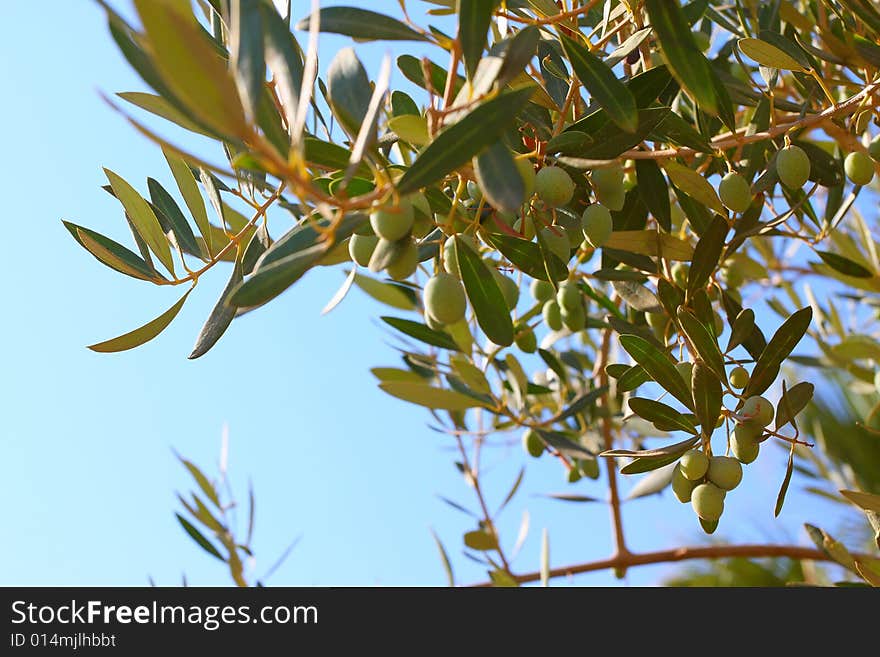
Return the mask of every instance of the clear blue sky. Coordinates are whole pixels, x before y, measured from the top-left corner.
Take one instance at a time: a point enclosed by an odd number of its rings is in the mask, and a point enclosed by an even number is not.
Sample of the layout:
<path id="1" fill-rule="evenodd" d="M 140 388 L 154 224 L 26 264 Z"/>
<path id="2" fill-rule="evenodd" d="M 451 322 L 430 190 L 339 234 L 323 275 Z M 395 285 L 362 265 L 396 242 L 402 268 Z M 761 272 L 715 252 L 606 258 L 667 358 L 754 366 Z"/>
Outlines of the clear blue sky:
<path id="1" fill-rule="evenodd" d="M 111 355 L 92 354 L 85 345 L 125 332 L 171 306 L 175 293 L 113 273 L 80 249 L 61 226 L 62 217 L 128 241 L 118 203 L 100 189 L 106 165 L 144 190 L 147 175 L 171 182 L 160 151 L 138 135 L 100 100 L 98 93 L 145 89 L 110 40 L 103 14 L 92 2 L 8 3 L 0 27 L 0 82 L 5 92 L 0 114 L 6 154 L 0 162 L 6 279 L 0 337 L 4 358 L 0 387 L 0 491 L 6 536 L 0 544 L 0 585 L 142 585 L 150 575 L 160 584 L 178 584 L 183 571 L 193 584 L 220 585 L 229 581 L 224 569 L 187 539 L 174 519 L 175 491 L 190 485 L 171 448 L 215 473 L 223 424 L 230 431 L 230 468 L 236 489 L 243 494 L 249 476 L 257 492 L 256 550 L 259 572 L 266 570 L 295 535 L 304 538 L 269 584 L 440 585 L 445 579 L 428 529 L 433 526 L 447 544 L 461 582 L 483 579 L 481 568 L 461 557 L 461 533 L 473 528 L 469 519 L 436 499 L 438 493 L 472 506 L 472 495 L 454 469 L 447 438 L 426 428 L 427 415 L 378 391 L 368 367 L 393 364 L 397 356 L 375 318 L 385 310 L 355 290 L 331 315 L 318 314 L 343 279 L 339 269 L 315 271 L 275 302 L 237 322 L 207 356 L 194 362 L 185 358 L 226 279 L 225 271 L 205 278 L 174 323 L 160 338 L 137 350 Z M 537 570 L 541 528 L 549 528 L 553 566 L 607 556 L 610 546 L 605 505 L 573 505 L 537 498 L 536 492 L 563 491 L 603 496 L 601 482 L 565 486 L 559 466 L 547 459 L 529 465 L 523 489 L 502 517 L 502 532 L 513 541 L 524 508 L 530 510 L 532 531 L 514 568 Z M 772 507 L 783 470 L 774 456 L 747 469 L 745 485 L 730 496 L 720 535 L 742 526 L 740 538 L 803 539 L 800 523 L 819 514 L 819 507 L 791 499 L 781 521 L 772 521 Z M 653 549 L 701 539 L 693 513 L 667 495 L 626 505 L 626 527 L 635 549 Z M 484 458 L 489 495 L 497 505 L 524 460 L 516 439 L 511 448 L 489 451 Z M 375 76 L 385 46 L 358 45 L 367 69 Z M 327 36 L 322 42 L 321 74 L 346 39 Z M 659 580 L 662 568 L 633 570 L 627 582 L 645 585 Z M 582 584 L 614 584 L 607 573 L 575 579 Z M 375 8 L 398 15 L 397 3 L 385 0 Z M 428 4 L 413 2 L 412 14 L 421 17 Z M 274 225 L 277 236 L 287 221 L 281 216 Z"/>

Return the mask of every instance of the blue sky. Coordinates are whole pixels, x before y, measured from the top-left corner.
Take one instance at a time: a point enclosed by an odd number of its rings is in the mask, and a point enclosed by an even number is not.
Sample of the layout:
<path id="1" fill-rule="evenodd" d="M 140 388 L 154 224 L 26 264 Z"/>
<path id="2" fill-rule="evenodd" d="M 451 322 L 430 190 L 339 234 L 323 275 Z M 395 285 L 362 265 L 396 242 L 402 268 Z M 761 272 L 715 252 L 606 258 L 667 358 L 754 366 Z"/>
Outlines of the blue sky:
<path id="1" fill-rule="evenodd" d="M 272 304 L 236 322 L 210 354 L 194 362 L 185 357 L 227 278 L 225 270 L 204 278 L 177 319 L 160 338 L 139 349 L 109 356 L 92 353 L 84 346 L 139 326 L 172 304 L 176 293 L 115 274 L 81 251 L 61 225 L 62 217 L 127 241 L 119 205 L 102 190 L 104 165 L 144 190 L 147 175 L 172 182 L 161 154 L 100 100 L 98 93 L 144 89 L 112 44 L 102 12 L 91 2 L 9 3 L 0 26 L 0 81 L 6 91 L 0 121 L 6 128 L 0 172 L 4 190 L 5 308 L 0 328 L 4 365 L 0 385 L 0 496 L 7 533 L 0 545 L 0 585 L 143 585 L 151 575 L 158 584 L 179 584 L 182 571 L 193 584 L 222 585 L 229 581 L 221 565 L 198 550 L 174 520 L 175 494 L 190 484 L 171 450 L 176 449 L 214 474 L 224 425 L 230 430 L 230 475 L 241 497 L 251 477 L 257 493 L 256 572 L 263 573 L 296 535 L 303 539 L 268 584 L 441 585 L 445 580 L 429 530 L 432 526 L 447 544 L 461 582 L 483 579 L 480 567 L 460 557 L 461 534 L 473 528 L 470 519 L 437 500 L 437 493 L 472 506 L 472 496 L 453 467 L 449 439 L 426 428 L 427 414 L 379 392 L 368 368 L 395 363 L 397 357 L 376 317 L 386 311 L 355 290 L 327 317 L 318 313 L 342 281 L 340 269 L 314 271 Z M 523 489 L 502 517 L 502 532 L 512 543 L 524 509 L 530 512 L 532 530 L 514 569 L 537 570 L 541 528 L 549 528 L 553 566 L 605 557 L 611 551 L 606 506 L 595 504 L 575 506 L 536 497 L 536 492 L 561 491 L 603 495 L 598 481 L 566 487 L 559 467 L 548 459 L 529 464 Z M 747 470 L 745 484 L 730 497 L 720 533 L 748 539 L 803 540 L 800 523 L 820 512 L 816 500 L 791 499 L 780 521 L 772 521 L 772 505 L 783 473 L 777 449 Z M 701 540 L 692 511 L 667 495 L 626 505 L 626 527 L 634 549 L 654 549 Z M 488 451 L 484 458 L 489 496 L 498 504 L 524 461 L 516 436 L 510 446 Z M 369 73 L 375 76 L 385 45 L 357 45 Z M 630 572 L 630 584 L 655 583 L 664 571 L 655 566 Z M 321 74 L 345 38 L 323 38 Z M 613 584 L 610 574 L 600 573 L 573 580 L 580 584 Z M 397 15 L 397 4 L 385 1 L 375 7 Z M 272 232 L 279 235 L 289 221 L 279 215 Z M 412 15 L 422 17 L 425 3 L 413 3 Z M 408 89 L 399 72 L 393 82 Z"/>

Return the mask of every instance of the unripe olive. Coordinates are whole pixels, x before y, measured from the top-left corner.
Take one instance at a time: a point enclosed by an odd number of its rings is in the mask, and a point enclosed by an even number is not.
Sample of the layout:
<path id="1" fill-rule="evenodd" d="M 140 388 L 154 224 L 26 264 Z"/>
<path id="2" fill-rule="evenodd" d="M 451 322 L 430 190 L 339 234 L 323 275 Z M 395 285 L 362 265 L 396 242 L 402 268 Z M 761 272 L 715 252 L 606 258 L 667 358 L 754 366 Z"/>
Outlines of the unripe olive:
<path id="1" fill-rule="evenodd" d="M 874 176 L 874 164 L 869 156 L 859 151 L 847 154 L 844 163 L 844 169 L 847 177 L 856 185 L 860 186 L 869 184 L 872 180 Z"/>
<path id="2" fill-rule="evenodd" d="M 371 257 L 380 239 L 374 235 L 361 235 L 354 233 L 349 240 L 349 252 L 352 260 L 359 265 L 364 267 L 368 266 Z"/>
<path id="3" fill-rule="evenodd" d="M 692 506 L 699 518 L 710 522 L 719 520 L 723 512 L 725 494 L 723 490 L 711 483 L 704 483 L 695 487 L 692 493 L 691 500 Z"/>
<path id="4" fill-rule="evenodd" d="M 582 293 L 578 287 L 576 282 L 572 280 L 567 280 L 560 283 L 556 296 L 556 300 L 562 309 L 573 309 L 583 305 Z"/>
<path id="5" fill-rule="evenodd" d="M 383 207 L 374 209 L 370 215 L 370 223 L 376 235 L 390 241 L 396 241 L 406 236 L 410 231 L 414 222 L 414 215 L 412 203 L 402 202 L 396 207 Z"/>
<path id="6" fill-rule="evenodd" d="M 397 281 L 405 280 L 415 273 L 418 266 L 418 249 L 415 244 L 411 239 L 407 238 L 394 260 L 386 267 L 386 274 L 393 279 Z"/>
<path id="7" fill-rule="evenodd" d="M 671 484 L 673 492 L 678 500 L 683 503 L 690 502 L 693 490 L 697 485 L 697 483 L 686 478 L 682 472 L 680 464 L 677 464 L 673 471 L 673 475 Z"/>
<path id="8" fill-rule="evenodd" d="M 774 407 L 766 398 L 759 396 L 753 396 L 746 399 L 742 407 L 739 411 L 739 414 L 747 418 L 746 422 L 754 424 L 762 428 L 768 426 L 774 417 Z"/>
<path id="9" fill-rule="evenodd" d="M 570 258 L 570 243 L 567 235 L 561 227 L 557 226 L 549 226 L 541 229 L 541 236 L 548 249 L 564 262 L 568 262 Z"/>
<path id="10" fill-rule="evenodd" d="M 581 220 L 581 226 L 584 237 L 592 247 L 597 248 L 605 244 L 611 236 L 613 229 L 613 221 L 609 210 L 603 204 L 597 203 L 589 205 L 584 211 Z"/>
<path id="11" fill-rule="evenodd" d="M 567 204 L 573 197 L 575 186 L 573 181 L 567 172 L 560 167 L 550 166 L 541 169 L 535 176 L 535 189 L 540 199 L 549 207 L 557 207 Z"/>
<path id="12" fill-rule="evenodd" d="M 671 271 L 674 283 L 682 288 L 686 288 L 689 270 L 688 266 L 680 262 L 676 262 L 672 267 Z"/>
<path id="13" fill-rule="evenodd" d="M 741 366 L 737 366 L 730 371 L 729 380 L 732 387 L 736 389 L 743 389 L 747 386 L 750 379 L 750 376 L 747 370 Z"/>
<path id="14" fill-rule="evenodd" d="M 464 289 L 458 278 L 448 273 L 439 273 L 427 281 L 424 287 L 423 296 L 426 310 L 432 317 L 444 324 L 451 324 L 463 318 L 465 314 L 467 303 Z"/>
<path id="15" fill-rule="evenodd" d="M 561 318 L 564 326 L 573 333 L 583 330 L 586 325 L 586 313 L 582 304 L 572 308 L 561 308 Z"/>
<path id="16" fill-rule="evenodd" d="M 707 534 L 713 534 L 719 525 L 718 520 L 709 521 L 699 518 L 700 525 Z M 737 69 L 740 67 L 736 67 Z"/>
<path id="17" fill-rule="evenodd" d="M 724 456 L 713 456 L 709 461 L 707 476 L 710 482 L 722 489 L 727 491 L 732 490 L 738 486 L 741 481 L 743 476 L 741 463 L 736 458 Z"/>
<path id="18" fill-rule="evenodd" d="M 709 466 L 709 457 L 702 451 L 695 449 L 691 449 L 684 454 L 679 462 L 682 474 L 689 480 L 694 481 L 701 479 L 705 476 Z"/>
<path id="19" fill-rule="evenodd" d="M 446 325 L 432 317 L 425 309 L 423 316 L 425 323 L 429 328 L 436 330 L 444 330 Z"/>
<path id="20" fill-rule="evenodd" d="M 525 189 L 525 199 L 527 200 L 531 197 L 535 190 L 535 182 L 536 176 L 532 162 L 527 159 L 516 159 L 515 163 L 523 180 Z"/>
<path id="21" fill-rule="evenodd" d="M 550 329 L 554 331 L 558 331 L 562 329 L 563 325 L 560 306 L 554 298 L 544 304 L 542 311 L 545 322 Z"/>
<path id="22" fill-rule="evenodd" d="M 460 274 L 455 249 L 455 240 L 450 238 L 445 241 L 443 247 L 443 257 L 444 267 L 446 271 L 460 277 Z M 460 234 L 458 237 L 474 250 L 478 249 L 473 239 L 469 234 Z"/>
<path id="23" fill-rule="evenodd" d="M 569 250 L 574 249 L 578 247 L 582 240 L 581 220 L 577 215 L 569 212 L 560 210 L 556 214 L 556 225 L 563 228 L 569 240 Z"/>
<path id="24" fill-rule="evenodd" d="M 505 300 L 507 307 L 511 310 L 515 308 L 518 302 L 519 296 L 519 287 L 514 279 L 501 273 L 493 267 L 491 270 L 496 282 L 501 290 Z"/>
<path id="25" fill-rule="evenodd" d="M 537 349 L 537 338 L 532 328 L 526 325 L 519 328 L 516 332 L 515 343 L 520 350 L 526 353 L 534 353 Z"/>
<path id="26" fill-rule="evenodd" d="M 734 456 L 741 462 L 745 464 L 751 463 L 757 458 L 760 448 L 758 440 L 753 428 L 748 428 L 750 425 L 737 424 L 734 429 L 734 432 L 730 439 L 731 450 Z"/>
<path id="27" fill-rule="evenodd" d="M 574 483 L 578 481 L 583 477 L 580 471 L 577 467 L 570 467 L 567 471 L 567 476 L 566 478 L 568 483 Z"/>
<path id="28" fill-rule="evenodd" d="M 591 459 L 577 459 L 576 462 L 581 473 L 585 476 L 593 480 L 598 479 L 600 473 L 598 460 L 593 458 Z"/>
<path id="29" fill-rule="evenodd" d="M 880 135 L 878 135 L 873 138 L 868 147 L 868 151 L 871 158 L 872 158 L 876 161 L 880 162 Z"/>
<path id="30" fill-rule="evenodd" d="M 536 279 L 530 283 L 530 293 L 535 300 L 541 302 L 545 302 L 554 297 L 556 291 L 551 282 L 542 280 Z"/>
<path id="31" fill-rule="evenodd" d="M 718 188 L 719 196 L 723 204 L 731 211 L 741 213 L 748 209 L 752 200 L 752 193 L 748 182 L 741 174 L 734 172 L 730 172 L 722 178 Z"/>
<path id="32" fill-rule="evenodd" d="M 483 195 L 481 190 L 476 182 L 472 180 L 468 180 L 466 184 L 468 195 L 475 205 L 477 205 L 482 201 Z"/>
<path id="33" fill-rule="evenodd" d="M 614 211 L 618 211 L 623 208 L 625 200 L 625 190 L 623 182 L 623 169 L 618 163 L 611 167 L 596 169 L 592 171 L 591 176 L 592 184 L 598 200 L 602 204 L 610 210 Z"/>
<path id="34" fill-rule="evenodd" d="M 723 332 L 725 326 L 725 322 L 719 313 L 716 310 L 713 314 L 713 320 L 715 332 L 716 336 L 720 336 Z"/>
<path id="35" fill-rule="evenodd" d="M 539 434 L 532 429 L 528 428 L 522 435 L 522 444 L 525 451 L 532 457 L 537 458 L 543 454 L 545 450 L 545 445 Z"/>
<path id="36" fill-rule="evenodd" d="M 799 147 L 795 145 L 790 145 L 779 150 L 777 154 L 775 166 L 780 181 L 787 187 L 794 189 L 802 187 L 809 177 L 811 168 L 810 160 L 805 152 Z"/>

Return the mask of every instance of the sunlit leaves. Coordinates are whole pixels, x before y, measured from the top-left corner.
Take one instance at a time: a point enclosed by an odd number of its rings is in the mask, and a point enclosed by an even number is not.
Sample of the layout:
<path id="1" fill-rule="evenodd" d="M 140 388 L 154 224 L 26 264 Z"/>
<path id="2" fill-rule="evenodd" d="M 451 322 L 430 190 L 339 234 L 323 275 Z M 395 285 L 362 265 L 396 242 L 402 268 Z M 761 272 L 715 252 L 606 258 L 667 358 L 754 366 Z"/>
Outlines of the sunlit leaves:
<path id="1" fill-rule="evenodd" d="M 109 340 L 91 345 L 88 348 L 95 352 L 108 353 L 128 350 L 142 345 L 158 336 L 173 320 L 178 314 L 191 291 L 191 288 L 172 306 L 155 319 L 134 330 Z"/>

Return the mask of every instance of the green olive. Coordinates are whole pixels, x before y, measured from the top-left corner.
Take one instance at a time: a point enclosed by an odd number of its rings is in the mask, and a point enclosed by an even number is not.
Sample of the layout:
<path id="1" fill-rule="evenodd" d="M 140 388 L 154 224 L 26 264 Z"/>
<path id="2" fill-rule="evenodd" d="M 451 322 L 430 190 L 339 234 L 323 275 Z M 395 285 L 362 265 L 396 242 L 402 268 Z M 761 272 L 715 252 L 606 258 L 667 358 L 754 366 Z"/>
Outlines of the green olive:
<path id="1" fill-rule="evenodd" d="M 557 207 L 567 204 L 573 197 L 575 185 L 569 174 L 560 167 L 548 166 L 539 170 L 535 177 L 535 189 L 540 199 L 549 207 Z"/>
<path id="2" fill-rule="evenodd" d="M 651 328 L 655 336 L 661 341 L 665 342 L 666 336 L 666 331 L 669 321 L 667 316 L 662 313 L 657 313 L 645 312 L 645 318 L 647 323 Z"/>
<path id="3" fill-rule="evenodd" d="M 759 452 L 760 446 L 753 428 L 748 428 L 748 425 L 739 424 L 735 426 L 734 432 L 730 439 L 731 452 L 741 463 L 748 464 L 756 460 Z"/>
<path id="4" fill-rule="evenodd" d="M 776 159 L 776 170 L 779 180 L 787 187 L 793 189 L 797 189 L 803 186 L 809 178 L 811 167 L 810 161 L 806 153 L 799 147 L 795 145 L 790 145 L 779 150 Z"/>
<path id="5" fill-rule="evenodd" d="M 542 311 L 545 322 L 550 329 L 554 331 L 558 331 L 562 329 L 563 325 L 560 306 L 555 299 L 551 299 L 544 304 Z"/>
<path id="6" fill-rule="evenodd" d="M 406 236 L 413 227 L 414 219 L 413 207 L 411 203 L 402 202 L 396 207 L 384 207 L 375 209 L 370 215 L 370 223 L 376 235 L 390 241 L 396 241 Z"/>
<path id="7" fill-rule="evenodd" d="M 847 155 L 844 162 L 844 168 L 847 178 L 855 184 L 861 186 L 870 184 L 874 176 L 874 163 L 868 155 L 859 151 L 855 151 Z"/>
<path id="8" fill-rule="evenodd" d="M 491 268 L 492 273 L 505 299 L 506 304 L 509 310 L 513 310 L 517 305 L 519 297 L 519 287 L 514 279 L 501 273 L 496 268 Z"/>
<path id="9" fill-rule="evenodd" d="M 418 266 L 418 249 L 413 241 L 408 237 L 395 258 L 386 268 L 386 272 L 388 276 L 397 281 L 405 280 L 414 274 Z"/>
<path id="10" fill-rule="evenodd" d="M 683 503 L 690 502 L 693 490 L 697 485 L 697 483 L 686 478 L 682 472 L 680 464 L 676 464 L 674 470 L 671 484 L 673 492 L 678 500 Z"/>
<path id="11" fill-rule="evenodd" d="M 741 174 L 734 172 L 729 172 L 722 179 L 719 185 L 718 191 L 720 199 L 725 206 L 732 211 L 740 213 L 745 212 L 751 204 L 752 198 L 752 193 L 748 182 Z"/>
<path id="12" fill-rule="evenodd" d="M 747 386 L 750 379 L 748 371 L 743 366 L 737 366 L 730 371 L 729 380 L 732 387 L 736 389 L 743 389 Z"/>
<path id="13" fill-rule="evenodd" d="M 878 135 L 873 138 L 868 147 L 868 151 L 871 158 L 872 158 L 876 161 L 880 162 L 880 135 Z"/>
<path id="14" fill-rule="evenodd" d="M 520 350 L 526 353 L 534 353 L 537 349 L 537 338 L 532 328 L 526 325 L 520 327 L 516 330 L 515 343 Z"/>
<path id="15" fill-rule="evenodd" d="M 439 273 L 428 280 L 424 286 L 423 295 L 425 307 L 428 314 L 443 324 L 453 324 L 465 316 L 467 304 L 464 288 L 457 277 L 448 273 Z"/>
<path id="16" fill-rule="evenodd" d="M 739 415 L 747 417 L 745 422 L 758 426 L 762 428 L 768 426 L 774 417 L 774 407 L 766 398 L 759 396 L 753 396 L 746 399 L 742 407 L 739 411 Z"/>
<path id="17" fill-rule="evenodd" d="M 614 211 L 618 211 L 623 208 L 625 201 L 624 174 L 623 169 L 618 163 L 610 167 L 595 169 L 591 172 L 591 181 L 598 201 L 610 210 Z"/>
<path id="18" fill-rule="evenodd" d="M 530 293 L 535 300 L 541 302 L 545 302 L 555 296 L 556 291 L 551 282 L 538 279 L 534 279 L 530 285 Z"/>
<path id="19" fill-rule="evenodd" d="M 349 240 L 349 252 L 352 260 L 361 266 L 367 267 L 380 238 L 374 235 L 361 235 L 354 233 Z"/>
<path id="20" fill-rule="evenodd" d="M 690 390 L 692 385 L 693 363 L 689 361 L 685 361 L 676 363 L 676 369 Z"/>
<path id="21" fill-rule="evenodd" d="M 576 282 L 570 279 L 560 283 L 559 288 L 556 295 L 556 299 L 562 309 L 574 309 L 583 305 L 583 295 Z"/>
<path id="22" fill-rule="evenodd" d="M 584 211 L 581 220 L 581 226 L 584 237 L 589 244 L 594 248 L 598 248 L 602 246 L 607 242 L 611 235 L 613 230 L 613 221 L 609 210 L 603 204 L 597 203 L 589 205 Z"/>
<path id="23" fill-rule="evenodd" d="M 681 262 L 677 262 L 673 266 L 671 271 L 674 283 L 683 289 L 687 287 L 687 283 L 689 271 L 689 267 Z"/>
<path id="24" fill-rule="evenodd" d="M 695 487 L 692 493 L 691 499 L 692 507 L 700 519 L 711 522 L 719 520 L 723 512 L 724 504 L 725 492 L 721 489 L 711 483 L 704 483 Z"/>
<path id="25" fill-rule="evenodd" d="M 722 489 L 727 491 L 732 490 L 738 486 L 742 479 L 743 473 L 741 464 L 736 458 L 724 456 L 713 456 L 709 461 L 707 476 L 710 482 Z"/>
<path id="26" fill-rule="evenodd" d="M 565 263 L 569 262 L 571 252 L 569 239 L 566 232 L 560 226 L 549 226 L 541 229 L 541 237 L 548 249 L 558 257 Z"/>
<path id="27" fill-rule="evenodd" d="M 535 190 L 535 182 L 536 176 L 532 162 L 527 159 L 515 159 L 515 163 L 523 180 L 525 189 L 525 199 L 527 200 L 531 197 Z"/>
<path id="28" fill-rule="evenodd" d="M 582 304 L 572 308 L 561 307 L 561 318 L 564 326 L 573 333 L 583 330 L 586 325 L 586 313 Z"/>
<path id="29" fill-rule="evenodd" d="M 695 481 L 701 479 L 706 475 L 709 467 L 709 457 L 702 451 L 695 449 L 691 449 L 682 456 L 679 463 L 682 473 L 688 480 Z"/>
<path id="30" fill-rule="evenodd" d="M 455 247 L 455 240 L 450 238 L 445 240 L 443 247 L 443 257 L 444 267 L 446 271 L 460 277 Z M 459 238 L 465 242 L 469 246 L 476 251 L 477 247 L 473 238 L 468 234 L 460 234 Z"/>

